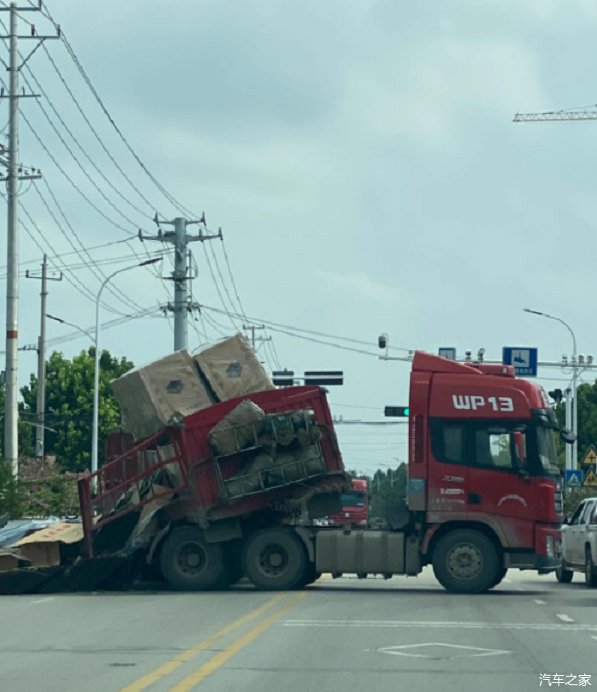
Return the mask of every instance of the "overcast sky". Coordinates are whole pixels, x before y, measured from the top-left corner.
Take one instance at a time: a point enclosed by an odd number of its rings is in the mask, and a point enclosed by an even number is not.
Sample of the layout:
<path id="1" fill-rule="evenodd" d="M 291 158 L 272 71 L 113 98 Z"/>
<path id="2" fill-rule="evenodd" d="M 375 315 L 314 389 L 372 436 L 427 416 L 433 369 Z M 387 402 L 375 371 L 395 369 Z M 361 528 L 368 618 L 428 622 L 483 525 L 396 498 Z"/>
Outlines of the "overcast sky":
<path id="1" fill-rule="evenodd" d="M 103 103 L 139 160 L 134 158 L 94 98 L 62 41 L 49 41 L 28 60 L 21 85 L 43 97 L 21 101 L 21 162 L 43 169 L 43 180 L 23 187 L 20 241 L 21 269 L 38 269 L 44 250 L 66 277 L 50 285 L 48 311 L 86 330 L 94 325 L 94 299 L 106 274 L 171 247 L 135 239 L 138 229 L 155 235 L 154 213 L 171 220 L 185 208 L 198 217 L 204 210 L 210 230 L 223 229 L 224 240 L 192 244 L 198 275 L 193 284 L 193 300 L 208 306 L 189 327 L 189 349 L 235 331 L 245 320 L 225 316 L 231 310 L 269 328 L 255 333 L 273 338 L 258 349 L 269 368 L 344 370 L 345 384 L 329 393 L 333 411 L 344 419 L 383 420 L 383 406 L 408 403 L 408 363 L 379 360 L 377 335 L 388 332 L 392 356 L 449 345 L 499 360 L 503 346 L 538 346 L 541 360 L 557 360 L 572 352 L 572 340 L 563 325 L 523 313 L 526 306 L 562 317 L 575 330 L 579 353 L 595 353 L 597 330 L 591 311 L 596 252 L 597 187 L 595 170 L 597 122 L 512 124 L 513 113 L 586 106 L 597 101 L 594 64 L 597 5 L 589 0 L 428 0 L 416 3 L 397 0 L 126 0 L 50 0 L 47 5 Z M 141 365 L 173 349 L 172 324 L 158 310 L 171 296 L 172 282 L 158 280 L 150 271 L 134 269 L 113 280 L 114 294 L 105 292 L 102 323 L 149 308 L 154 316 L 104 328 L 100 345 Z M 405 426 L 342 425 L 338 428 L 347 466 L 369 472 L 406 458 Z M 39 281 L 21 278 L 20 344 L 35 343 L 39 326 Z M 34 22 L 39 34 L 53 33 L 52 24 L 37 13 L 25 12 L 18 33 L 30 34 L 27 22 Z M 570 374 L 544 367 L 540 380 L 546 387 L 565 386 Z M 82 335 L 54 346 L 70 357 L 88 346 L 90 341 Z M 20 381 L 36 369 L 34 351 L 20 354 Z M 47 338 L 57 340 L 74 330 L 50 321 Z M 127 240 L 76 256 L 71 245 L 89 248 Z M 2 233 L 0 265 L 6 265 L 5 237 Z M 19 46 L 26 55 L 35 44 L 23 40 Z M 96 264 L 95 274 L 84 267 L 91 256 Z M 166 257 L 162 277 L 173 270 Z"/>

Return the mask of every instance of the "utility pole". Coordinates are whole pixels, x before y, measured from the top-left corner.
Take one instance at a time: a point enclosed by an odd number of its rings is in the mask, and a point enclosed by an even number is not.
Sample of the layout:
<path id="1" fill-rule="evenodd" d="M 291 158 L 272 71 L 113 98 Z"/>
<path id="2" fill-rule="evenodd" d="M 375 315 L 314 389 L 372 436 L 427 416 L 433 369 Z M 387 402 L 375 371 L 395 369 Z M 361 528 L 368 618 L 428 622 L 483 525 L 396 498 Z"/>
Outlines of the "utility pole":
<path id="1" fill-rule="evenodd" d="M 14 2 L 8 7 L 0 7 L 0 11 L 8 11 L 10 15 L 10 27 L 8 36 L 0 36 L 10 41 L 10 53 L 8 70 L 10 74 L 9 87 L 9 137 L 7 191 L 8 222 L 7 235 L 7 281 L 6 304 L 6 377 L 5 426 L 5 442 L 4 457 L 11 465 L 14 477 L 18 477 L 18 302 L 19 294 L 18 269 L 18 180 L 40 177 L 39 173 L 31 175 L 20 175 L 19 166 L 18 129 L 19 98 L 37 96 L 32 94 L 19 94 L 19 71 L 43 41 L 57 36 L 45 37 L 37 35 L 34 24 L 31 25 L 31 34 L 26 36 L 17 36 L 17 24 L 18 12 L 41 11 L 41 0 L 36 8 L 30 4 L 20 7 Z M 35 39 L 38 44 L 20 64 L 17 45 L 18 39 Z"/>
<path id="2" fill-rule="evenodd" d="M 205 219 L 204 214 L 200 220 L 190 221 L 181 217 L 177 217 L 170 221 L 159 221 L 156 213 L 154 220 L 159 230 L 156 236 L 145 235 L 139 230 L 139 240 L 155 240 L 172 243 L 175 249 L 174 258 L 174 270 L 171 277 L 164 277 L 174 282 L 174 301 L 164 307 L 164 311 L 170 311 L 174 313 L 174 350 L 187 349 L 187 317 L 189 312 L 195 309 L 195 305 L 189 302 L 187 285 L 191 278 L 187 261 L 188 253 L 188 244 L 194 242 L 222 238 L 221 228 L 217 234 L 207 235 L 203 232 L 205 227 Z M 193 224 L 199 224 L 203 226 L 196 236 L 187 235 L 186 227 Z M 160 224 L 170 225 L 174 226 L 174 231 L 162 232 Z"/>
<path id="3" fill-rule="evenodd" d="M 247 325 L 243 324 L 242 329 L 244 330 L 251 331 L 251 343 L 253 350 L 255 350 L 256 341 L 261 342 L 271 341 L 271 337 L 255 337 L 255 330 L 261 330 L 265 329 L 265 325 Z"/>
<path id="4" fill-rule="evenodd" d="M 45 344 L 46 322 L 47 283 L 48 279 L 58 281 L 62 280 L 62 273 L 57 277 L 48 277 L 47 264 L 47 257 L 44 253 L 41 274 L 41 276 L 37 276 L 28 270 L 26 272 L 26 278 L 41 278 L 41 305 L 40 334 L 38 338 L 38 345 L 37 350 L 38 358 L 37 391 L 36 430 L 35 452 L 36 460 L 42 464 L 45 456 L 44 438 L 45 434 L 45 393 L 46 379 L 45 356 Z"/>

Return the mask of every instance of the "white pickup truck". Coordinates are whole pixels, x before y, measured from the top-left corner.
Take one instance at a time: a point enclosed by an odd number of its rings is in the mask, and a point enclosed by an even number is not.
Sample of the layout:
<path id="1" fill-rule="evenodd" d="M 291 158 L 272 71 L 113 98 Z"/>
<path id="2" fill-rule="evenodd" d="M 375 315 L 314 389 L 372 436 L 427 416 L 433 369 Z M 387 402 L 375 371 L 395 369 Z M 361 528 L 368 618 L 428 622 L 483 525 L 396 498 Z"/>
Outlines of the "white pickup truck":
<path id="1" fill-rule="evenodd" d="M 597 587 L 597 520 L 597 519 L 597 497 L 584 499 L 579 505 L 569 522 L 562 526 L 562 564 L 556 571 L 556 577 L 560 583 L 568 583 L 572 580 L 574 571 L 584 572 L 586 586 Z"/>

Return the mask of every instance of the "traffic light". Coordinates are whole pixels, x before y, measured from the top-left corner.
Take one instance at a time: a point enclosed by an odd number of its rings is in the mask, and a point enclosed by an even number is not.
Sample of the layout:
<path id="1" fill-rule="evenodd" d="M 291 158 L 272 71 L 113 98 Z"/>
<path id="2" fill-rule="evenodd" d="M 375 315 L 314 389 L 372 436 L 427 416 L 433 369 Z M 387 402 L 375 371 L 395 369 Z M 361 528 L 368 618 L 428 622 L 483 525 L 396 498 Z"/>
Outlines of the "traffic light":
<path id="1" fill-rule="evenodd" d="M 562 390 L 558 388 L 550 391 L 548 391 L 549 396 L 558 404 L 561 403 L 561 402 L 563 398 L 563 394 Z"/>
<path id="2" fill-rule="evenodd" d="M 386 406 L 384 410 L 384 415 L 388 417 L 408 417 L 410 414 L 410 408 L 407 406 Z"/>
<path id="3" fill-rule="evenodd" d="M 288 387 L 293 386 L 294 382 L 294 371 L 290 371 L 285 369 L 281 371 L 273 371 L 272 376 L 272 381 L 275 386 L 284 387 Z"/>
<path id="4" fill-rule="evenodd" d="M 343 385 L 343 371 L 304 371 L 304 379 L 305 385 Z"/>

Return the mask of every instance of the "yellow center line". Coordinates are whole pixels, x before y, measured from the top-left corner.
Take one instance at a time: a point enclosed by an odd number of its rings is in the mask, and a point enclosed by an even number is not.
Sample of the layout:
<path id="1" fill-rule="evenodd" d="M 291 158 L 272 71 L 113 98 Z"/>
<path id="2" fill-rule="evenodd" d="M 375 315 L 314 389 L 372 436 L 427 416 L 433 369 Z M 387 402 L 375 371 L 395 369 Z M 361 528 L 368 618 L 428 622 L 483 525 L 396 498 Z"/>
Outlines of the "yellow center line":
<path id="1" fill-rule="evenodd" d="M 161 665 L 150 673 L 121 689 L 121 692 L 139 692 L 162 679 L 190 660 L 211 647 L 220 639 L 232 633 L 262 615 L 273 607 L 287 595 L 283 593 L 275 596 L 263 605 L 251 611 L 244 616 L 224 627 L 212 635 L 200 641 L 192 647 L 180 653 L 175 657 Z"/>
<path id="2" fill-rule="evenodd" d="M 199 684 L 206 678 L 213 673 L 243 648 L 254 641 L 286 613 L 293 608 L 306 596 L 308 592 L 303 592 L 291 599 L 287 604 L 280 608 L 237 639 L 229 646 L 216 654 L 210 659 L 200 666 L 196 671 L 185 678 L 178 683 L 174 687 L 170 688 L 170 692 L 187 692 Z"/>

